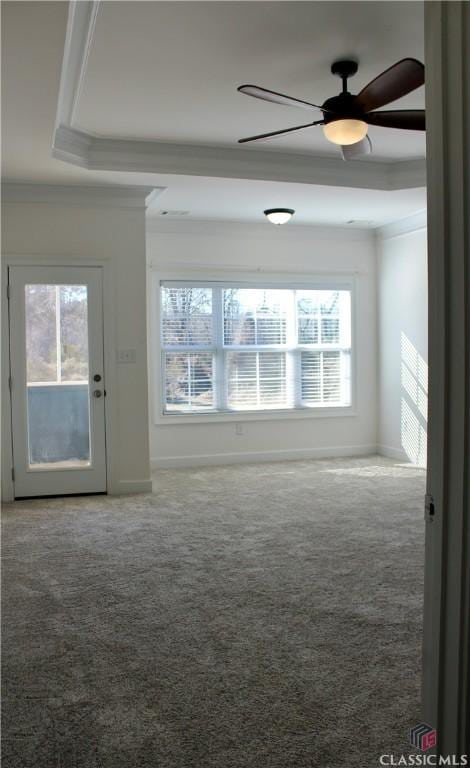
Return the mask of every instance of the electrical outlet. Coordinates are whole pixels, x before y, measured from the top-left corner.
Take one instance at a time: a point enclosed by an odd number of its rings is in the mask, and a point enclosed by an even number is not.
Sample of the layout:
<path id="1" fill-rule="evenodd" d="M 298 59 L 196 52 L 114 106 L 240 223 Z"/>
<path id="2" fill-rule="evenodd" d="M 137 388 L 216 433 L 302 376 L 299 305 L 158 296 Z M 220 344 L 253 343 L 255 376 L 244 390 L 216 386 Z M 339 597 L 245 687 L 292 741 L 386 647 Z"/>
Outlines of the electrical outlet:
<path id="1" fill-rule="evenodd" d="M 243 435 L 243 424 L 239 423 L 238 422 L 235 426 L 235 429 L 236 435 Z"/>
<path id="2" fill-rule="evenodd" d="M 117 352 L 117 363 L 122 364 L 126 364 L 130 363 L 132 364 L 136 363 L 136 349 L 118 349 Z"/>

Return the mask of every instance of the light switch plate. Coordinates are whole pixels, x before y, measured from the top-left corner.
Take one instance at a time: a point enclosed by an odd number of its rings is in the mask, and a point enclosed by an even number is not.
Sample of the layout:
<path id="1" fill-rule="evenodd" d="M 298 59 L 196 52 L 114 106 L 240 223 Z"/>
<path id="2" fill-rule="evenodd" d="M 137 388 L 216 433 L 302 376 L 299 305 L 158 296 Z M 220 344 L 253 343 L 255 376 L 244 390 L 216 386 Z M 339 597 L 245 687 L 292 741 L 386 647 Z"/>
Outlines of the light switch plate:
<path id="1" fill-rule="evenodd" d="M 132 364 L 136 363 L 136 349 L 118 349 L 117 352 L 117 363 L 122 364 L 127 364 L 131 363 Z"/>

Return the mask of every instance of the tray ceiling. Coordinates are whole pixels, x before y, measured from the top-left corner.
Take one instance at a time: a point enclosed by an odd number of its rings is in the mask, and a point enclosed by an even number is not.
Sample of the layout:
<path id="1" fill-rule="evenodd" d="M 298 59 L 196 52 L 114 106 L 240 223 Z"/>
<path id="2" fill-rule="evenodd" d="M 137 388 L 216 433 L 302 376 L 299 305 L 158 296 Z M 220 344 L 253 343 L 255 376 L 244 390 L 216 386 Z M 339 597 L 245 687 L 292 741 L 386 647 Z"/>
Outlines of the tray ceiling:
<path id="1" fill-rule="evenodd" d="M 287 138 L 241 150 L 235 140 L 245 133 L 300 123 L 298 111 L 244 97 L 235 91 L 237 85 L 247 79 L 303 97 L 324 99 L 339 82 L 328 73 L 332 57 L 354 55 L 360 60 L 358 87 L 405 54 L 422 57 L 422 3 L 354 2 L 133 2 L 77 3 L 78 10 L 97 8 L 94 27 L 91 23 L 80 43 L 79 78 L 60 97 L 59 86 L 66 45 L 67 11 L 74 5 L 64 2 L 2 2 L 2 120 L 3 178 L 19 182 L 73 185 L 142 185 L 166 188 L 148 213 L 158 219 L 161 208 L 189 210 L 188 218 L 257 221 L 264 207 L 292 204 L 298 212 L 292 224 L 343 224 L 353 218 L 356 226 L 373 227 L 425 208 L 423 136 L 384 130 L 373 160 L 343 163 L 318 134 Z M 72 150 L 84 148 L 84 162 L 56 148 L 59 123 L 72 132 Z M 72 119 L 56 120 L 68 97 L 74 102 Z M 401 102 L 406 106 L 423 106 L 423 88 Z M 76 127 L 90 133 L 73 135 Z"/>
<path id="2" fill-rule="evenodd" d="M 104 2 L 99 5 L 75 115 L 75 127 L 102 136 L 236 147 L 238 138 L 305 122 L 305 111 L 258 101 L 236 93 L 240 83 L 254 83 L 319 103 L 340 91 L 340 80 L 329 72 L 332 60 L 349 56 L 359 60 L 359 73 L 349 82 L 353 93 L 394 62 L 409 55 L 423 60 L 423 5 L 416 2 Z M 372 127 L 369 132 L 374 145 L 373 159 L 398 160 L 424 157 L 425 141 L 424 134 Z M 335 157 L 336 151 L 317 127 L 255 145 L 257 150 L 290 151 Z M 398 108 L 424 108 L 424 87 L 393 104 Z"/>

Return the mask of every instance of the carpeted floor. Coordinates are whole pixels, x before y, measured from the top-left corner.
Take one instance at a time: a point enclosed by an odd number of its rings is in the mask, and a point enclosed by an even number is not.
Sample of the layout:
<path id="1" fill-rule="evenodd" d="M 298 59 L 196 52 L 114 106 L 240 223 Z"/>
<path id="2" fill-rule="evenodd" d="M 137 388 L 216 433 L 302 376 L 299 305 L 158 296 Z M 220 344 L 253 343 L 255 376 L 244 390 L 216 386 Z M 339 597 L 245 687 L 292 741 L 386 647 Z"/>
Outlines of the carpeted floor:
<path id="1" fill-rule="evenodd" d="M 161 471 L 155 475 L 155 495 L 116 498 L 96 497 L 19 502 L 6 506 L 3 514 L 4 590 L 3 596 L 4 768 L 376 768 L 380 754 L 407 750 L 408 728 L 419 721 L 419 692 L 423 550 L 424 471 L 375 458 L 318 461 Z"/>

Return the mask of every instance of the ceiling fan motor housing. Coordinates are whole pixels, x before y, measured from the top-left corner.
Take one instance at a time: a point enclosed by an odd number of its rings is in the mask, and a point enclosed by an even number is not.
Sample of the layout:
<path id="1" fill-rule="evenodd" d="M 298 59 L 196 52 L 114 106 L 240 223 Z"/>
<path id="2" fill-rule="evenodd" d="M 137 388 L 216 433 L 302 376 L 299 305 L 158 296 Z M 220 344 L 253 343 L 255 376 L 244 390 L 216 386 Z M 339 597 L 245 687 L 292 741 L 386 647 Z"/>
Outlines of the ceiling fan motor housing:
<path id="1" fill-rule="evenodd" d="M 337 96 L 327 99 L 321 107 L 325 109 L 324 116 L 325 124 L 338 119 L 353 119 L 362 120 L 364 114 L 360 107 L 355 103 L 355 97 L 347 91 L 347 79 L 357 73 L 358 67 L 357 61 L 351 60 L 340 60 L 333 63 L 331 67 L 332 74 L 339 76 L 343 82 L 343 92 Z"/>
<path id="2" fill-rule="evenodd" d="M 340 119 L 347 119 L 364 120 L 364 112 L 357 104 L 355 100 L 355 96 L 347 92 L 328 99 L 323 103 L 322 108 L 324 110 L 324 122 L 327 123 Z"/>

